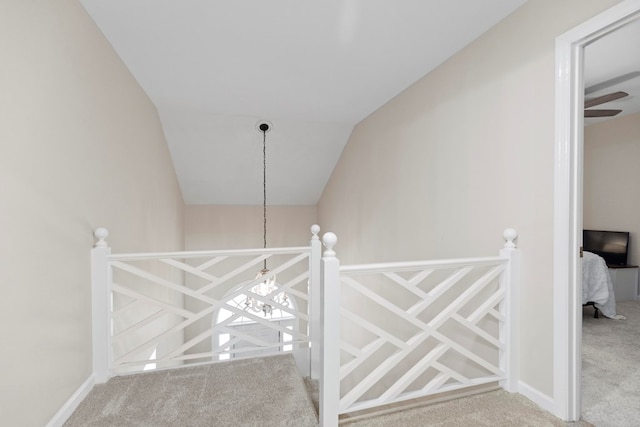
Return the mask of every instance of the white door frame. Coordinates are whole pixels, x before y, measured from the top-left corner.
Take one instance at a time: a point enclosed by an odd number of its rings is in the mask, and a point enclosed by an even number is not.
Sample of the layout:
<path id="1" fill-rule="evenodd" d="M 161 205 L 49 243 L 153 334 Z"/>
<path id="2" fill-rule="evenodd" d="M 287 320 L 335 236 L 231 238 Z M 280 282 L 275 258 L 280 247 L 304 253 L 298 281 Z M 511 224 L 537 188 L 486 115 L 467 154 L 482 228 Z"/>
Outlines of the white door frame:
<path id="1" fill-rule="evenodd" d="M 581 339 L 582 315 L 581 292 L 582 286 L 579 250 L 582 242 L 582 223 L 583 123 L 584 88 L 583 75 L 583 52 L 585 46 L 603 36 L 640 17 L 640 0 L 626 0 L 560 36 L 556 40 L 556 87 L 555 114 L 556 118 L 554 174 L 554 391 L 555 415 L 567 421 L 579 421 L 581 413 Z"/>

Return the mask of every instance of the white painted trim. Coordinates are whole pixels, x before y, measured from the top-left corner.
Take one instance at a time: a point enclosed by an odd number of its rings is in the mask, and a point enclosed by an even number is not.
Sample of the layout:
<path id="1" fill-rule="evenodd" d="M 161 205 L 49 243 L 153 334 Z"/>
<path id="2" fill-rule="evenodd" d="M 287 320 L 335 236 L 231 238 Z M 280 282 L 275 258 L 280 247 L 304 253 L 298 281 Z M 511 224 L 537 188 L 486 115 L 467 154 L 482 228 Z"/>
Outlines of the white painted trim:
<path id="1" fill-rule="evenodd" d="M 111 369 L 113 365 L 113 359 L 111 347 L 111 285 L 112 287 L 111 267 L 107 259 L 112 250 L 105 244 L 97 245 L 91 250 L 91 287 L 92 309 L 92 346 L 93 352 L 92 356 L 94 380 L 98 383 L 105 383 L 111 376 Z"/>
<path id="2" fill-rule="evenodd" d="M 62 427 L 64 424 L 70 417 L 80 404 L 86 397 L 93 388 L 95 384 L 93 373 L 74 393 L 65 403 L 46 425 L 46 427 Z"/>
<path id="3" fill-rule="evenodd" d="M 554 403 L 552 412 L 562 419 L 570 421 L 579 420 L 581 412 L 581 261 L 578 254 L 582 239 L 582 175 L 583 121 L 582 116 L 583 94 L 583 48 L 600 37 L 640 17 L 640 0 L 626 0 L 560 36 L 556 40 L 556 84 L 555 115 L 556 120 L 554 178 Z"/>
<path id="4" fill-rule="evenodd" d="M 518 385 L 518 393 L 530 400 L 537 405 L 542 409 L 548 412 L 553 413 L 555 406 L 554 399 L 547 395 L 534 388 L 528 384 L 520 381 Z"/>
<path id="5" fill-rule="evenodd" d="M 577 232 L 581 218 L 576 211 L 578 199 L 582 200 L 582 195 L 578 194 L 575 164 L 576 158 L 575 152 L 578 139 L 575 133 L 577 124 L 576 112 L 581 94 L 575 89 L 577 77 L 570 74 L 577 69 L 581 71 L 582 67 L 576 67 L 575 50 L 571 43 L 560 37 L 556 40 L 556 126 L 554 192 L 554 389 L 555 405 L 553 413 L 561 419 L 574 420 L 576 414 L 580 414 L 579 403 L 576 408 L 576 397 L 580 395 L 578 382 L 580 365 L 576 363 L 577 346 L 580 342 L 580 329 L 575 323 L 576 316 L 574 303 L 579 277 L 576 277 L 577 247 Z"/>
<path id="6" fill-rule="evenodd" d="M 312 379 L 319 380 L 321 371 L 321 337 L 322 333 L 321 316 L 321 270 L 322 244 L 317 235 L 321 228 L 315 224 L 312 228 L 313 237 L 310 243 L 311 251 L 309 259 L 309 290 L 308 292 L 310 303 L 308 307 L 309 315 L 310 361 L 310 376 Z"/>
<path id="7" fill-rule="evenodd" d="M 340 317 L 339 312 L 341 301 L 340 297 L 341 293 L 340 275 L 339 271 L 340 263 L 333 250 L 337 237 L 332 233 L 325 233 L 322 240 L 326 249 L 321 260 L 320 284 L 321 288 L 320 308 L 321 328 L 321 353 L 319 391 L 319 425 L 323 427 L 337 427 L 339 423 L 340 393 Z"/>
<path id="8" fill-rule="evenodd" d="M 520 299 L 520 251 L 510 247 L 506 247 L 500 250 L 500 255 L 509 259 L 509 263 L 500 280 L 506 282 L 506 294 L 505 299 L 501 306 L 506 319 L 500 333 L 501 337 L 501 341 L 505 340 L 507 344 L 506 351 L 501 352 L 500 357 L 500 365 L 506 375 L 506 379 L 500 382 L 500 386 L 507 391 L 512 392 L 517 392 L 519 383 L 519 374 L 520 370 L 519 366 L 520 354 L 519 350 L 520 346 L 519 333 L 520 328 L 519 317 L 520 309 L 519 305 Z"/>

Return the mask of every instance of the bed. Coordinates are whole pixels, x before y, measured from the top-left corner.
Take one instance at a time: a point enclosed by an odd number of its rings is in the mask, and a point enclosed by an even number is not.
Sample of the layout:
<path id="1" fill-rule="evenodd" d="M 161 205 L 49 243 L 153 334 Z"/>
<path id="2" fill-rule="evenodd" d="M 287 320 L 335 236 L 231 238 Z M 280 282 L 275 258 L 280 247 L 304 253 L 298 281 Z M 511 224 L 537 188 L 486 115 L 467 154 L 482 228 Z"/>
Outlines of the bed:
<path id="1" fill-rule="evenodd" d="M 608 318 L 617 319 L 616 310 L 616 302 L 612 283 L 606 263 L 602 257 L 590 252 L 583 251 L 582 268 L 583 277 L 582 290 L 582 301 L 583 305 L 593 305 L 596 311 L 594 316 L 598 318 L 598 311 Z"/>

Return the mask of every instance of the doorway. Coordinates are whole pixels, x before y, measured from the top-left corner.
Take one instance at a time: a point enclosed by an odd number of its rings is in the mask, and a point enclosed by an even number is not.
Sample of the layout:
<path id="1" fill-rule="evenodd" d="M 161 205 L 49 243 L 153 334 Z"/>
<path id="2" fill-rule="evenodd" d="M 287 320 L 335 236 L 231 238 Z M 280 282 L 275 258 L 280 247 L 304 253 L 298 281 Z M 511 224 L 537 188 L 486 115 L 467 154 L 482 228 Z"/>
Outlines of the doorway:
<path id="1" fill-rule="evenodd" d="M 575 421 L 580 419 L 581 409 L 581 341 L 582 315 L 581 292 L 582 287 L 580 249 L 582 242 L 582 214 L 583 192 L 582 186 L 583 152 L 584 60 L 584 48 L 601 37 L 616 30 L 640 17 L 640 0 L 627 0 L 593 18 L 556 39 L 556 129 L 554 183 L 554 361 L 554 392 L 555 414 L 564 420 Z"/>

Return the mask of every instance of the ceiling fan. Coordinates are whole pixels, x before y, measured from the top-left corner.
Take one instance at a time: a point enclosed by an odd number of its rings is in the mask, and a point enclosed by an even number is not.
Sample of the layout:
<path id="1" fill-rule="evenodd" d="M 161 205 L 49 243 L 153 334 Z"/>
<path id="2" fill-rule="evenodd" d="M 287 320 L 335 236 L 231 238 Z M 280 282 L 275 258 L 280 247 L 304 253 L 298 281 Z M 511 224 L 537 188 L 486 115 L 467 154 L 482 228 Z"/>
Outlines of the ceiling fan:
<path id="1" fill-rule="evenodd" d="M 592 98 L 585 98 L 584 113 L 584 118 L 603 117 L 611 117 L 619 114 L 623 110 L 615 109 L 597 109 L 587 110 L 589 108 L 629 96 L 628 93 L 621 91 L 614 92 Z M 640 76 L 640 71 L 633 71 L 602 82 L 589 87 L 585 89 L 585 97 L 589 94 L 626 81 Z"/>

